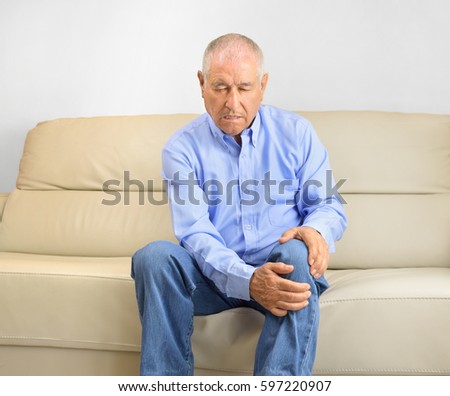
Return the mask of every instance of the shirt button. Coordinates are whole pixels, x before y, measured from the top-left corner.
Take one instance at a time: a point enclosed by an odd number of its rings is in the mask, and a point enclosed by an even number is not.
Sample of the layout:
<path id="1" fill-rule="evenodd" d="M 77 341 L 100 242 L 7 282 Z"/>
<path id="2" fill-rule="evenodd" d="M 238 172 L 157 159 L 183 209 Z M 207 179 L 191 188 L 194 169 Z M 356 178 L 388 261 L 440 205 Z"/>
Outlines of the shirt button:
<path id="1" fill-rule="evenodd" d="M 247 223 L 246 228 L 247 230 L 251 230 L 252 228 L 252 226 L 248 224 Z"/>
<path id="2" fill-rule="evenodd" d="M 245 159 L 246 157 L 246 155 L 244 153 L 241 157 L 243 158 L 241 159 Z"/>

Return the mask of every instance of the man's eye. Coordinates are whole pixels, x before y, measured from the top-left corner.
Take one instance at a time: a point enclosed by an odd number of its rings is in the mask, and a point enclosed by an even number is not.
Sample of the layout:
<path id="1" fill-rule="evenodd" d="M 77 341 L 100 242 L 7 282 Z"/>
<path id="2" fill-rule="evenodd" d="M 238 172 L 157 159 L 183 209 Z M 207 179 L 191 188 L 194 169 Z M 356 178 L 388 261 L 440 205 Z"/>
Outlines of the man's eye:
<path id="1" fill-rule="evenodd" d="M 242 84 L 244 85 L 240 85 L 239 88 L 240 91 L 251 91 L 253 89 L 252 85 L 248 84 Z"/>

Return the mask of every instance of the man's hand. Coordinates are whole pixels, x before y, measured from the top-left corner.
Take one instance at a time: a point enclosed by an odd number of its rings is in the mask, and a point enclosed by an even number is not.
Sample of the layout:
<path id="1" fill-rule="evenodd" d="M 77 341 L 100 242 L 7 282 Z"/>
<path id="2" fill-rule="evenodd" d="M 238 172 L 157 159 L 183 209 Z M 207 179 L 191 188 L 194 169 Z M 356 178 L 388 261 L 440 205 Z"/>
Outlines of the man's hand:
<path id="1" fill-rule="evenodd" d="M 251 297 L 274 315 L 281 317 L 286 315 L 288 311 L 296 311 L 308 306 L 308 299 L 311 295 L 309 284 L 296 282 L 278 276 L 282 274 L 287 274 L 293 271 L 294 267 L 280 262 L 273 263 L 268 262 L 255 270 L 250 282 L 250 293 Z"/>
<path id="2" fill-rule="evenodd" d="M 295 227 L 288 230 L 284 233 L 279 240 L 280 245 L 281 244 L 295 238 L 304 241 L 309 251 L 308 262 L 310 266 L 310 272 L 313 277 L 318 278 L 324 274 L 328 266 L 329 258 L 329 247 L 322 235 L 318 231 L 313 228 L 305 226 Z"/>

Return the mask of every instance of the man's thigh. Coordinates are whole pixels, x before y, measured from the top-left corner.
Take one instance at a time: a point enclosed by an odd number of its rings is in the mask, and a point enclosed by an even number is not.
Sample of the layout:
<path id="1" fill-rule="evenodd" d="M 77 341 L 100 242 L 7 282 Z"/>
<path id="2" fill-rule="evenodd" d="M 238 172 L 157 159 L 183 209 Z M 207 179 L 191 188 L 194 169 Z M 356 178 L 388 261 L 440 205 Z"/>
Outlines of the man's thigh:
<path id="1" fill-rule="evenodd" d="M 204 281 L 197 283 L 195 290 L 192 293 L 192 299 L 194 306 L 194 316 L 200 316 L 214 314 L 230 309 L 245 306 L 247 302 L 237 299 L 229 298 L 218 289 L 213 283 L 202 274 Z"/>
<path id="2" fill-rule="evenodd" d="M 168 253 L 166 260 L 176 262 L 176 266 L 181 273 L 186 287 L 190 292 L 194 308 L 194 315 L 198 316 L 214 314 L 229 309 L 242 306 L 244 302 L 238 299 L 229 298 L 218 289 L 213 282 L 204 275 L 201 270 L 193 255 L 188 252 L 185 248 L 178 244 L 166 242 L 163 250 Z"/>

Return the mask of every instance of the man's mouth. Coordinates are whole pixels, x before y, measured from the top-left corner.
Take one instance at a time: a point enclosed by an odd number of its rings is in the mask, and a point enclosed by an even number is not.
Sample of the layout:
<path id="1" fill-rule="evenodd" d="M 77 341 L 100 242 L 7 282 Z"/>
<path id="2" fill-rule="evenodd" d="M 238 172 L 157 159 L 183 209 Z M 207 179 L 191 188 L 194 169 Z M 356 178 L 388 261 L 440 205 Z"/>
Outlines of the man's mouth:
<path id="1" fill-rule="evenodd" d="M 242 118 L 242 116 L 236 115 L 226 115 L 222 117 L 225 119 L 231 121 L 237 120 L 241 118 Z"/>

